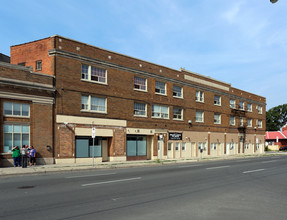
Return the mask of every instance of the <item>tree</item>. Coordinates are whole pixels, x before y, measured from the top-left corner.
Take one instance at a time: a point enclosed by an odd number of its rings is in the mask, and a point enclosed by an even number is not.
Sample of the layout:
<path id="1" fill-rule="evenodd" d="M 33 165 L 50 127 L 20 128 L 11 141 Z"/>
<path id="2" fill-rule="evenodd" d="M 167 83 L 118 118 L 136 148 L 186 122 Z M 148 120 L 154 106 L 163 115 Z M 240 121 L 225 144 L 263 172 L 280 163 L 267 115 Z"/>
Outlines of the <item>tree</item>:
<path id="1" fill-rule="evenodd" d="M 282 127 L 287 124 L 287 104 L 283 104 L 272 108 L 267 111 L 266 114 L 266 130 L 269 131 L 279 131 L 281 127 Z"/>

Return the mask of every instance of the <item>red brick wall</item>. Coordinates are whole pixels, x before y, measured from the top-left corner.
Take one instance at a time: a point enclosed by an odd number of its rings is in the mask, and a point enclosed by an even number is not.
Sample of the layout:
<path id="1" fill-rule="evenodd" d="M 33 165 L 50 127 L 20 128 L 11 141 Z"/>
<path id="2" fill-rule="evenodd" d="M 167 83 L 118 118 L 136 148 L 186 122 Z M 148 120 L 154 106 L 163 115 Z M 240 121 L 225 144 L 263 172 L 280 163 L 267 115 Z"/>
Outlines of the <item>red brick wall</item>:
<path id="1" fill-rule="evenodd" d="M 54 66 L 53 57 L 49 57 L 48 52 L 48 50 L 54 48 L 54 43 L 53 38 L 47 38 L 40 40 L 15 46 L 11 46 L 10 51 L 11 60 L 11 64 L 17 64 L 25 62 L 26 67 L 27 66 L 31 66 L 33 67 L 33 71 L 47 74 L 52 75 L 54 74 Z M 38 61 L 39 60 L 43 61 L 42 62 L 42 70 L 36 70 L 36 61 Z"/>

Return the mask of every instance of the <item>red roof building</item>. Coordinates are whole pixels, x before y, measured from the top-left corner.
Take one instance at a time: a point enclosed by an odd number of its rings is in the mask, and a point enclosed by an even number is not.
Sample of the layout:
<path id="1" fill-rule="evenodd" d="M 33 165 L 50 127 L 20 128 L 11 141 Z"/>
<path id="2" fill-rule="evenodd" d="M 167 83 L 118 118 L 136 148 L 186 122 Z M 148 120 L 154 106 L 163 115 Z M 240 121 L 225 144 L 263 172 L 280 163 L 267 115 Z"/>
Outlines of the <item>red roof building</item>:
<path id="1" fill-rule="evenodd" d="M 280 131 L 274 131 L 266 132 L 266 141 L 268 144 L 269 145 L 278 145 L 279 147 L 283 146 L 287 146 L 287 125 L 286 125 L 282 128 L 282 132 Z"/>

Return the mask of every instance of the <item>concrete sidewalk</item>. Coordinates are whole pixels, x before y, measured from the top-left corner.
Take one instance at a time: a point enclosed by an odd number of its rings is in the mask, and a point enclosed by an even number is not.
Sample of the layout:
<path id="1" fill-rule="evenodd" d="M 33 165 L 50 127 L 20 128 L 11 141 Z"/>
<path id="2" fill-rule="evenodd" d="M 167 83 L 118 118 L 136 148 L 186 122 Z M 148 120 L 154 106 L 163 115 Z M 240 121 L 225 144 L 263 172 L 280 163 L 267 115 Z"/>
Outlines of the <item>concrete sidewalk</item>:
<path id="1" fill-rule="evenodd" d="M 97 169 L 125 168 L 128 167 L 151 166 L 155 166 L 173 164 L 202 162 L 203 161 L 219 160 L 240 159 L 256 157 L 268 156 L 283 155 L 287 155 L 287 152 L 266 152 L 265 154 L 257 155 L 231 155 L 223 157 L 205 158 L 200 159 L 176 160 L 164 160 L 160 161 L 156 160 L 150 161 L 135 161 L 113 162 L 109 162 L 95 163 L 94 166 L 91 164 L 56 164 L 44 165 L 28 166 L 27 168 L 17 167 L 6 167 L 0 168 L 0 176 L 15 175 L 38 174 L 52 172 L 76 171 L 82 170 Z"/>

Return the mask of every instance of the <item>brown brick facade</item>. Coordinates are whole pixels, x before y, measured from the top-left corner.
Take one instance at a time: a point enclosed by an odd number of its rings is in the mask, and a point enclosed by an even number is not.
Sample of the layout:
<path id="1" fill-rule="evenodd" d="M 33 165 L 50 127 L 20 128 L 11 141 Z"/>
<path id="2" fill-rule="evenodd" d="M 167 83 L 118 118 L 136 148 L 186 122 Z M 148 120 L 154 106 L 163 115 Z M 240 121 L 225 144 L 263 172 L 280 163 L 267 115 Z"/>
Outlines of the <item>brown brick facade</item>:
<path id="1" fill-rule="evenodd" d="M 168 139 L 168 133 L 174 131 L 184 134 L 180 143 L 186 142 L 189 149 L 197 150 L 189 154 L 199 156 L 197 147 L 202 143 L 206 143 L 205 155 L 215 155 L 210 143 L 217 143 L 220 148 L 221 156 L 230 152 L 244 153 L 245 149 L 239 147 L 241 138 L 244 143 L 252 144 L 252 150 L 257 143 L 264 144 L 265 122 L 265 112 L 266 98 L 234 88 L 229 84 L 182 69 L 176 70 L 89 45 L 59 36 L 52 37 L 37 41 L 11 47 L 11 62 L 16 64 L 25 62 L 27 66 L 33 66 L 35 71 L 35 61 L 42 60 L 42 73 L 55 76 L 55 109 L 54 116 L 55 158 L 75 158 L 75 137 L 80 136 L 90 136 L 90 128 L 95 125 L 102 136 L 103 140 L 107 140 L 108 156 L 112 158 L 127 158 L 127 130 L 132 127 L 134 135 L 144 136 L 148 138 L 147 158 L 152 159 L 158 157 L 158 135 L 163 134 L 163 154 L 165 158 L 169 156 L 168 142 L 175 142 Z M 83 111 L 81 103 L 82 96 L 106 98 L 106 112 L 102 113 L 87 111 Z M 106 83 L 99 83 L 82 79 L 82 64 L 106 70 Z M 152 105 L 168 106 L 168 119 L 154 118 L 152 114 Z M 146 117 L 139 117 L 134 115 L 134 103 L 141 103 L 146 105 Z M 139 91 L 134 89 L 134 77 L 140 77 L 146 80 L 146 91 Z M 166 95 L 155 94 L 156 81 L 165 83 Z M 245 110 L 230 109 L 230 99 L 234 99 L 237 106 L 240 100 L 244 102 Z M 182 108 L 182 120 L 173 120 L 173 108 Z M 182 88 L 183 98 L 173 97 L 173 86 L 178 86 Z M 196 111 L 202 111 L 204 115 L 204 122 L 196 122 Z M 196 101 L 196 91 L 204 92 L 204 102 Z M 220 114 L 220 124 L 214 124 L 214 114 Z M 214 103 L 215 95 L 220 96 L 220 106 Z M 252 112 L 246 111 L 247 103 L 252 104 Z M 230 126 L 230 119 L 234 115 L 236 124 Z M 244 118 L 244 127 L 239 127 L 240 117 Z M 65 121 L 75 130 L 69 130 L 64 126 Z M 252 120 L 252 126 L 246 127 L 247 120 Z M 258 113 L 257 106 L 263 107 L 262 114 Z M 262 123 L 262 127 L 255 126 L 259 119 Z M 236 150 L 232 147 L 227 150 L 227 146 L 233 146 L 233 142 L 237 146 Z M 183 157 L 185 153 L 181 151 L 179 155 Z M 251 143 L 249 136 L 253 137 Z M 200 134 L 197 138 L 196 134 Z"/>

